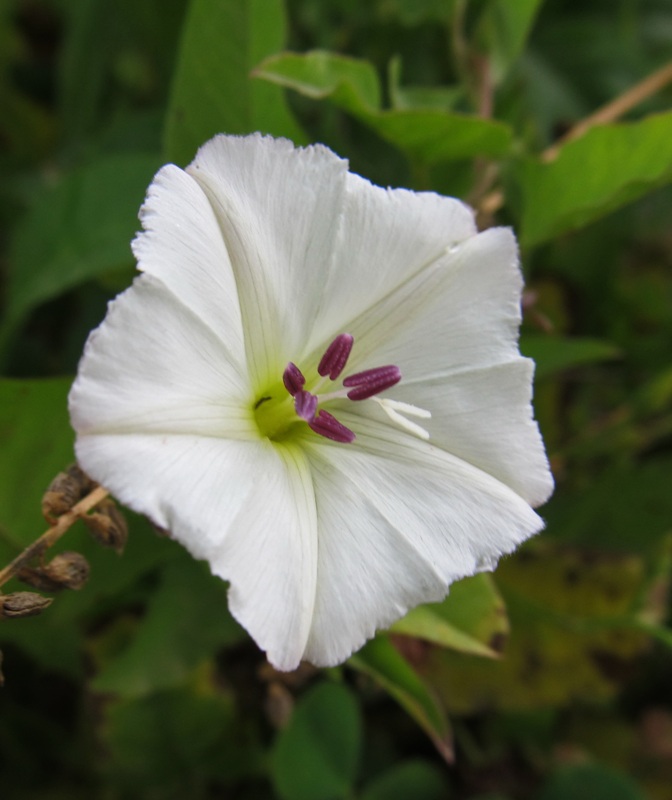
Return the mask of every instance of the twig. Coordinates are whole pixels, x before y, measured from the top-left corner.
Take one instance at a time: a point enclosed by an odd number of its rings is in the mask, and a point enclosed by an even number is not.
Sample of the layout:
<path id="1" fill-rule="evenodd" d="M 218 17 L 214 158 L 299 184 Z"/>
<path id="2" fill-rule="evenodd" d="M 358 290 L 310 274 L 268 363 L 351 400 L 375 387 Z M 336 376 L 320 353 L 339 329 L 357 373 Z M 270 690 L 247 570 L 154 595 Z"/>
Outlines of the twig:
<path id="1" fill-rule="evenodd" d="M 56 523 L 21 553 L 8 565 L 0 571 L 0 588 L 8 581 L 24 566 L 34 559 L 41 555 L 49 548 L 80 518 L 85 515 L 99 503 L 108 496 L 109 492 L 99 485 L 69 511 L 61 515 Z"/>
<path id="2" fill-rule="evenodd" d="M 593 127 L 613 122 L 672 82 L 672 62 L 670 62 L 587 117 L 577 123 L 561 138 L 542 153 L 542 160 L 547 162 L 555 159 L 563 145 L 582 136 Z"/>

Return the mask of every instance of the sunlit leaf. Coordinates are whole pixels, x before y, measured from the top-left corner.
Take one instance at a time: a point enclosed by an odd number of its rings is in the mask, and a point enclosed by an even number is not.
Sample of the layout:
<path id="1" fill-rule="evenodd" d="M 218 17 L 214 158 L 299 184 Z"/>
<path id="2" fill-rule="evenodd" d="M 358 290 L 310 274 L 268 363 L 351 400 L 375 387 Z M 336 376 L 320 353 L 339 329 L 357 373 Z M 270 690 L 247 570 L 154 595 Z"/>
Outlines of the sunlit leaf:
<path id="1" fill-rule="evenodd" d="M 278 52 L 284 46 L 286 25 L 282 0 L 220 0 L 216 3 L 206 0 L 192 0 L 183 35 L 166 121 L 164 144 L 166 158 L 181 165 L 189 163 L 204 142 L 218 133 L 243 134 L 256 131 L 287 137 L 298 143 L 304 141 L 304 136 L 288 110 L 281 90 L 267 83 L 251 80 L 251 69 L 268 55 Z"/>
<path id="2" fill-rule="evenodd" d="M 509 629 L 503 602 L 490 575 L 483 573 L 455 583 L 446 599 L 440 603 L 417 607 L 391 627 L 393 632 L 416 637 L 460 652 L 496 658 Z"/>
<path id="3" fill-rule="evenodd" d="M 287 727 L 279 733 L 273 751 L 271 765 L 272 778 L 279 796 L 285 800 L 333 800 L 350 797 L 358 766 L 362 736 L 360 712 L 354 696 L 343 686 L 330 683 L 321 683 L 306 693 L 297 704 Z"/>
<path id="4" fill-rule="evenodd" d="M 380 107 L 381 92 L 375 70 L 368 62 L 321 51 L 314 51 L 304 54 L 287 53 L 268 58 L 255 69 L 256 76 L 314 99 L 327 99 L 371 128 L 382 138 L 394 145 L 418 162 L 432 164 L 479 155 L 500 156 L 508 151 L 512 138 L 511 130 L 504 123 L 470 115 L 432 109 L 405 109 L 385 110 Z"/>
<path id="5" fill-rule="evenodd" d="M 554 160 L 548 163 L 531 158 L 521 165 L 518 175 L 523 195 L 522 241 L 528 246 L 535 245 L 566 232 L 579 228 L 619 207 L 672 180 L 672 111 L 650 116 L 638 122 L 595 126 L 582 137 L 563 146 Z"/>

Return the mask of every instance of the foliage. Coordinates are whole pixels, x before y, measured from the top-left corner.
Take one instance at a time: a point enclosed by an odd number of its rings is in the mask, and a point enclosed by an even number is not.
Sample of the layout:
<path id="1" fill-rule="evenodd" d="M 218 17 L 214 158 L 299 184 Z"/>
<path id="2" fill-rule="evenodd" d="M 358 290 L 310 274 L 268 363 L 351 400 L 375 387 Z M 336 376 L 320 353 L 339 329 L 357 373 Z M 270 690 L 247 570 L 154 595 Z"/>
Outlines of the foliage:
<path id="1" fill-rule="evenodd" d="M 43 616 L 0 623 L 6 685 L 0 692 L 0 782 L 3 800 L 224 798 L 473 798 L 507 800 L 668 797 L 672 775 L 669 604 L 672 447 L 672 241 L 670 237 L 672 162 L 672 13 L 666 0 L 284 0 L 32 0 L 8 0 L 0 9 L 0 260 L 3 312 L 0 324 L 0 567 L 43 532 L 39 501 L 50 479 L 73 459 L 65 396 L 86 336 L 104 315 L 105 302 L 132 279 L 131 240 L 144 189 L 158 166 L 169 159 L 183 166 L 212 133 L 260 130 L 304 142 L 324 141 L 375 183 L 434 190 L 463 198 L 477 209 L 481 225 L 508 224 L 519 232 L 527 284 L 522 350 L 537 361 L 536 406 L 559 487 L 543 513 L 549 529 L 495 572 L 458 583 L 445 602 L 417 609 L 365 647 L 343 669 L 275 674 L 226 611 L 226 587 L 142 519 L 129 515 L 130 537 L 123 557 L 97 547 L 84 530 L 72 529 L 62 546 L 83 553 L 92 565 L 92 580 L 82 591 L 59 594 Z"/>

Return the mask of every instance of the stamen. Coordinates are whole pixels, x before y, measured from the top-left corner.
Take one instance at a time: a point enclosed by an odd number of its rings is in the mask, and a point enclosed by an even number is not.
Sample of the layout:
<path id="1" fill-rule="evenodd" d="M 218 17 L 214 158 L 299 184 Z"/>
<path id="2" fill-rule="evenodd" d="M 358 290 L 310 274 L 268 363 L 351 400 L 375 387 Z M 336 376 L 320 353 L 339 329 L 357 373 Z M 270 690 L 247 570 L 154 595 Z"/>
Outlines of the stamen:
<path id="1" fill-rule="evenodd" d="M 343 380 L 344 387 L 354 387 L 347 394 L 348 398 L 355 401 L 367 399 L 389 388 L 399 382 L 401 378 L 401 373 L 398 367 L 393 365 L 389 365 L 366 370 L 347 377 Z"/>
<path id="2" fill-rule="evenodd" d="M 289 362 L 283 373 L 283 383 L 290 395 L 294 396 L 303 389 L 305 382 L 305 378 L 299 368 L 294 363 Z"/>
<path id="3" fill-rule="evenodd" d="M 309 427 L 314 431 L 319 434 L 334 441 L 341 443 L 351 443 L 356 438 L 354 433 L 350 429 L 343 425 L 334 417 L 324 410 L 320 410 L 314 418 L 308 422 Z"/>
<path id="4" fill-rule="evenodd" d="M 305 390 L 301 390 L 296 393 L 294 397 L 294 403 L 296 412 L 299 417 L 308 422 L 310 422 L 315 416 L 318 403 L 318 397 Z"/>
<path id="5" fill-rule="evenodd" d="M 322 377 L 328 376 L 332 381 L 337 379 L 343 371 L 353 346 L 354 338 L 351 334 L 343 333 L 336 337 L 328 347 L 318 365 L 318 374 Z"/>
<path id="6" fill-rule="evenodd" d="M 430 437 L 429 432 L 416 423 L 405 418 L 400 412 L 413 416 L 426 419 L 431 418 L 431 412 L 410 404 L 386 398 L 373 397 L 371 399 L 378 403 L 390 419 L 402 428 L 424 440 L 428 440 Z"/>

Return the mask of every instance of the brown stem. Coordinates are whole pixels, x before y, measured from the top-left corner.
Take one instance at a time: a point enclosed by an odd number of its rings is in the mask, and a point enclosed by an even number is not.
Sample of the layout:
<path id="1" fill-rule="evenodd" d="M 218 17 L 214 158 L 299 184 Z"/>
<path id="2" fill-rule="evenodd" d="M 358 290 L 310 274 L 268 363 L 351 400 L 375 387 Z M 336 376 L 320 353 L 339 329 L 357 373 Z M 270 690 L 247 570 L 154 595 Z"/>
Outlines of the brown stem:
<path id="1" fill-rule="evenodd" d="M 563 145 L 582 136 L 594 126 L 610 123 L 615 121 L 633 108 L 659 91 L 672 81 L 672 61 L 625 92 L 573 126 L 567 133 L 542 154 L 542 161 L 551 161 L 555 159 Z"/>
<path id="2" fill-rule="evenodd" d="M 78 503 L 69 511 L 61 515 L 56 523 L 21 553 L 8 565 L 0 571 L 0 588 L 8 581 L 24 566 L 34 559 L 40 556 L 60 538 L 78 519 L 86 514 L 106 497 L 110 493 L 102 487 L 98 486 Z"/>

